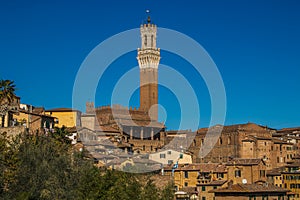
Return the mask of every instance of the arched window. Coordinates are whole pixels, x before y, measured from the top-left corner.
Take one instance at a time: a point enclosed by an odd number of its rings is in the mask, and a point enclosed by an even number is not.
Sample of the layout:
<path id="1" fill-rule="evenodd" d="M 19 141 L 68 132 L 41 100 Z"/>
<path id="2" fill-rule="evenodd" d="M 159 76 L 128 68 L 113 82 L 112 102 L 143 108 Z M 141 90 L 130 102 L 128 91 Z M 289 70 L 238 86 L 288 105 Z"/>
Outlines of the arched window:
<path id="1" fill-rule="evenodd" d="M 220 136 L 219 141 L 219 145 L 222 145 L 222 138 Z"/>
<path id="2" fill-rule="evenodd" d="M 232 144 L 231 143 L 231 138 L 232 137 L 228 136 L 228 145 Z"/>
<path id="3" fill-rule="evenodd" d="M 147 35 L 145 35 L 144 38 L 144 44 L 146 48 L 147 45 Z"/>
<path id="4" fill-rule="evenodd" d="M 154 38 L 152 34 L 151 36 L 151 47 L 153 47 L 154 42 Z"/>
<path id="5" fill-rule="evenodd" d="M 241 177 L 241 170 L 240 169 L 236 169 L 235 172 L 235 177 Z"/>

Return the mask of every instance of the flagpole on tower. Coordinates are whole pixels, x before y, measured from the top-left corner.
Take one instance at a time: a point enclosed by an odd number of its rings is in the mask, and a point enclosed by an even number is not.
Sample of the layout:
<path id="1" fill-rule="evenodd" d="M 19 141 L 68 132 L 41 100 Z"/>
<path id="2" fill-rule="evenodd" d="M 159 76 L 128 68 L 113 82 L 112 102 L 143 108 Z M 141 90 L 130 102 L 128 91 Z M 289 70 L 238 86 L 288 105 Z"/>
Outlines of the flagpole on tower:
<path id="1" fill-rule="evenodd" d="M 147 9 L 146 12 L 148 16 L 147 18 L 147 22 L 150 23 L 151 21 L 150 15 L 150 11 L 151 10 Z"/>

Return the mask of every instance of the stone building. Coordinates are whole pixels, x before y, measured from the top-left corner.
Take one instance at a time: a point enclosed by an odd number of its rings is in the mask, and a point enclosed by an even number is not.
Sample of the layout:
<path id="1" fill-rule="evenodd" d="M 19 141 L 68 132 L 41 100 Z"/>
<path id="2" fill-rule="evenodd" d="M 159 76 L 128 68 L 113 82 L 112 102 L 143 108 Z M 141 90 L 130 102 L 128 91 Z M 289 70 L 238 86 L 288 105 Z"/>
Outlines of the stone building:
<path id="1" fill-rule="evenodd" d="M 262 159 L 266 165 L 266 169 L 269 170 L 274 168 L 283 166 L 286 162 L 291 160 L 293 156 L 297 154 L 299 142 L 298 142 L 300 138 L 292 140 L 288 140 L 287 138 L 273 136 L 276 132 L 276 130 L 266 127 L 251 123 L 243 124 L 227 126 L 223 126 L 221 134 L 217 140 L 216 144 L 212 144 L 213 148 L 205 157 L 201 157 L 200 150 L 201 146 L 205 145 L 204 140 L 209 128 L 199 129 L 189 149 L 194 154 L 193 161 L 194 162 L 227 162 L 234 158 L 257 159 L 255 158 Z"/>
<path id="2" fill-rule="evenodd" d="M 174 180 L 174 183 L 177 190 L 180 190 L 185 187 L 192 187 L 196 188 L 198 184 L 199 185 L 206 186 L 210 186 L 221 183 L 221 180 L 223 185 L 228 179 L 228 175 L 226 166 L 224 164 L 214 163 L 195 163 L 191 164 L 180 164 L 176 167 L 173 165 L 168 166 L 164 167 L 164 175 L 167 176 L 173 176 Z M 215 182 L 215 181 L 219 181 L 220 182 Z M 205 191 L 209 191 L 207 190 L 205 189 Z"/>
<path id="3" fill-rule="evenodd" d="M 273 185 L 288 189 L 291 191 L 290 195 L 290 199 L 293 200 L 299 200 L 300 198 L 300 156 L 296 155 L 293 159 L 293 160 L 286 163 L 285 166 L 281 167 L 271 170 L 267 171 L 268 182 Z"/>
<path id="4" fill-rule="evenodd" d="M 262 182 L 266 182 L 266 166 L 265 162 L 261 159 L 244 159 L 240 158 L 242 159 L 234 159 L 227 163 L 226 164 L 228 171 L 228 180 L 233 181 L 233 184 L 244 183 L 252 184 L 253 183 Z"/>
<path id="5" fill-rule="evenodd" d="M 263 184 L 234 184 L 230 183 L 227 187 L 215 189 L 210 191 L 210 193 L 214 193 L 214 199 L 217 200 L 265 200 L 269 199 L 274 200 L 285 200 L 289 199 L 288 194 L 289 190 L 281 188 L 276 186 Z M 205 200 L 207 199 L 203 199 L 201 200 Z"/>

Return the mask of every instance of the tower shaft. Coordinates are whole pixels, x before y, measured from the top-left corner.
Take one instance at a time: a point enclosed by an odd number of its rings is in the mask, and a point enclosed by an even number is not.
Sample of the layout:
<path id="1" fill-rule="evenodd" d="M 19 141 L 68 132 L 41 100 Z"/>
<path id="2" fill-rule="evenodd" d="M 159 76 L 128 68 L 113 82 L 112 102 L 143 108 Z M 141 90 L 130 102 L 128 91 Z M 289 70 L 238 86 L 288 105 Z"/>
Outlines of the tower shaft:
<path id="1" fill-rule="evenodd" d="M 157 121 L 158 119 L 158 106 L 157 108 L 158 100 L 158 67 L 160 59 L 160 49 L 156 47 L 156 37 L 157 29 L 156 25 L 152 24 L 148 20 L 148 24 L 144 24 L 140 26 L 141 37 L 142 47 L 138 49 L 138 55 L 137 57 L 139 65 L 140 71 L 140 110 L 148 112 L 151 119 Z"/>

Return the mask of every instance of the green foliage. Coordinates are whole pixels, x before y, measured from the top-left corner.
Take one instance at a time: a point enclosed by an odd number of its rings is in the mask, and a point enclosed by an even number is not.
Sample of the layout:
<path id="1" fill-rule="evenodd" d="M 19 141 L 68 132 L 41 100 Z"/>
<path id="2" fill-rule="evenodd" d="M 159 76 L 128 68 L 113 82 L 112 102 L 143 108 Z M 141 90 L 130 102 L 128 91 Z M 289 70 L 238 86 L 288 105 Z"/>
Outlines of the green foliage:
<path id="1" fill-rule="evenodd" d="M 23 134 L 13 139 L 8 138 L 5 134 L 0 136 L 0 168 L 1 172 L 0 181 L 0 199 L 8 199 L 33 200 L 37 199 L 46 200 L 60 199 L 89 200 L 127 200 L 162 199 L 167 200 L 171 199 L 172 193 L 166 188 L 161 191 L 157 189 L 151 180 L 145 183 L 139 180 L 139 175 L 117 171 L 105 170 L 101 170 L 95 167 L 92 161 L 84 157 L 83 153 L 74 151 L 71 145 L 64 141 L 63 130 L 61 137 L 30 135 Z"/>
<path id="2" fill-rule="evenodd" d="M 10 110 L 9 105 L 12 103 L 15 96 L 15 86 L 14 81 L 8 80 L 0 80 L 0 110 L 1 122 L 1 126 L 4 127 L 5 117 L 5 116 L 9 111 Z"/>
<path id="3" fill-rule="evenodd" d="M 54 132 L 50 135 L 59 142 L 67 143 L 70 144 L 71 142 L 71 140 L 67 137 L 69 134 L 68 130 L 67 132 L 67 127 L 63 126 L 61 128 L 57 127 L 54 128 Z"/>
<path id="4" fill-rule="evenodd" d="M 15 95 L 16 85 L 15 87 L 14 81 L 8 80 L 0 80 L 0 100 L 7 99 L 9 103 L 10 102 L 14 99 L 13 98 Z"/>
<path id="5" fill-rule="evenodd" d="M 161 200 L 173 200 L 174 198 L 174 184 L 173 182 L 169 182 L 162 191 L 161 194 Z"/>
<path id="6" fill-rule="evenodd" d="M 159 199 L 159 195 L 158 190 L 151 179 L 150 179 L 146 182 L 146 186 L 145 184 L 142 194 L 142 199 L 145 200 Z"/>

